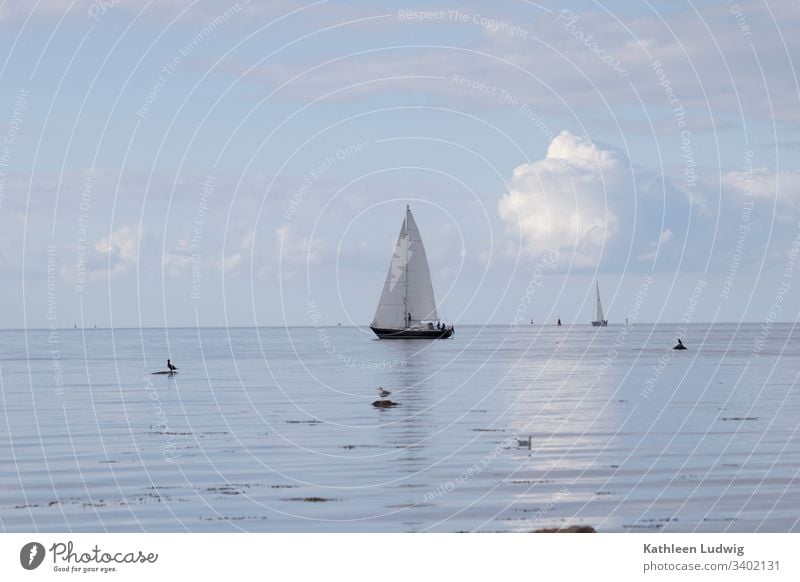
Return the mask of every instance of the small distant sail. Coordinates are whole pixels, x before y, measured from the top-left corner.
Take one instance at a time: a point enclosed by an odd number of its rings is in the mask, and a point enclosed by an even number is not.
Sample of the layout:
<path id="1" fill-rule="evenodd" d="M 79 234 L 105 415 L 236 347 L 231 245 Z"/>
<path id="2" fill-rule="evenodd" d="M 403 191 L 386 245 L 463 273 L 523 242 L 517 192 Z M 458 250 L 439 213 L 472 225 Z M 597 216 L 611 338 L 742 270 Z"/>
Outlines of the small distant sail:
<path id="1" fill-rule="evenodd" d="M 599 281 L 596 284 L 596 321 L 604 321 L 604 315 L 601 300 L 599 289 Z"/>
<path id="2" fill-rule="evenodd" d="M 604 317 L 604 314 L 601 301 L 599 287 L 599 282 L 596 282 L 596 319 L 592 321 L 592 326 L 607 326 L 607 321 Z"/>

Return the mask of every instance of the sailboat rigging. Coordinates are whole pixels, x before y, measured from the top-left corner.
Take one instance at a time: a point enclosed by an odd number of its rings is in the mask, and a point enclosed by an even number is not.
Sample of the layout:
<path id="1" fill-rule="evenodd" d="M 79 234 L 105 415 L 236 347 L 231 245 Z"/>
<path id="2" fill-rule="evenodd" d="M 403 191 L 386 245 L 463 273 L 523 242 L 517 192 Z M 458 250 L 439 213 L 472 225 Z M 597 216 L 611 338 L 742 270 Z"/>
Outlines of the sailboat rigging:
<path id="1" fill-rule="evenodd" d="M 451 337 L 454 332 L 453 326 L 444 324 L 438 317 L 430 272 L 423 243 L 409 206 L 406 207 L 406 214 L 389 268 L 383 289 L 371 328 L 380 339 L 434 339 Z"/>

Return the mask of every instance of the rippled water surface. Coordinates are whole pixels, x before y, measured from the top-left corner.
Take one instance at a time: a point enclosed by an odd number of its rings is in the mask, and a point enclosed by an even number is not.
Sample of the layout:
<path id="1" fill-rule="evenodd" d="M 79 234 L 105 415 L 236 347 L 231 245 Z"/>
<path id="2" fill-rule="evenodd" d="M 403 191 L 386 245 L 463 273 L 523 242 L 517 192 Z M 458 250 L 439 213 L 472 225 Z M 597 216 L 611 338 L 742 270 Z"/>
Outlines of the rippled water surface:
<path id="1" fill-rule="evenodd" d="M 799 531 L 800 409 L 797 382 L 800 334 L 790 326 L 693 325 L 685 339 L 689 351 L 672 352 L 677 325 L 605 327 L 458 327 L 455 339 L 434 341 L 377 341 L 368 330 L 349 328 L 112 330 L 0 331 L 0 371 L 3 413 L 0 417 L 0 526 L 7 531 L 525 531 L 568 524 L 588 524 L 602 531 Z M 373 407 L 379 385 L 387 388 L 398 406 L 382 410 Z M 168 354 L 180 369 L 176 376 L 150 374 L 165 367 Z"/>

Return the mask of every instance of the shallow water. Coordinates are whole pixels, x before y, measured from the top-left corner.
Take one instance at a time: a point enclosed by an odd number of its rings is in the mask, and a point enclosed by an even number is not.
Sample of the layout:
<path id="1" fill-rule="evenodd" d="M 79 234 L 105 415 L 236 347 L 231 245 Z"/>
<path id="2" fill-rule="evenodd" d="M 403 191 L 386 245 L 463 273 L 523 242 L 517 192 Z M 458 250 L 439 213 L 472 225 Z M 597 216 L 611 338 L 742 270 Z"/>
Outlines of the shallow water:
<path id="1" fill-rule="evenodd" d="M 800 397 L 797 390 L 798 332 L 788 325 L 775 325 L 766 332 L 758 325 L 692 325 L 684 340 L 690 350 L 672 352 L 677 325 L 610 327 L 458 327 L 455 339 L 435 341 L 377 341 L 368 330 L 352 328 L 191 329 L 0 331 L 1 414 L 0 419 L 0 527 L 7 531 L 524 531 L 567 524 L 589 524 L 601 531 L 799 531 Z M 387 388 L 399 406 L 383 410 L 372 407 L 378 385 Z M 178 376 L 150 375 L 165 366 L 168 353 L 180 368 Z"/>

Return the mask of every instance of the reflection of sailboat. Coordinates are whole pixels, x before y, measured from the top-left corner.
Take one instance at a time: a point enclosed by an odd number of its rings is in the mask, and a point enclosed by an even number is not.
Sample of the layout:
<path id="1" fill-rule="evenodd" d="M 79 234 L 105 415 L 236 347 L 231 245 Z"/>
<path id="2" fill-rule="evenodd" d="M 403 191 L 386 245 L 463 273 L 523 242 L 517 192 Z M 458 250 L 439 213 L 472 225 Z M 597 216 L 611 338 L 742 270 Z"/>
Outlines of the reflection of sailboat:
<path id="1" fill-rule="evenodd" d="M 607 326 L 608 321 L 604 319 L 604 315 L 601 302 L 599 288 L 599 282 L 596 282 L 596 319 L 591 322 L 593 326 L 597 327 L 600 326 Z"/>
<path id="2" fill-rule="evenodd" d="M 433 288 L 425 251 L 419 231 L 408 206 L 407 210 L 374 319 L 370 327 L 380 339 L 424 339 L 447 338 L 453 334 L 453 325 L 448 327 L 438 319 Z"/>

